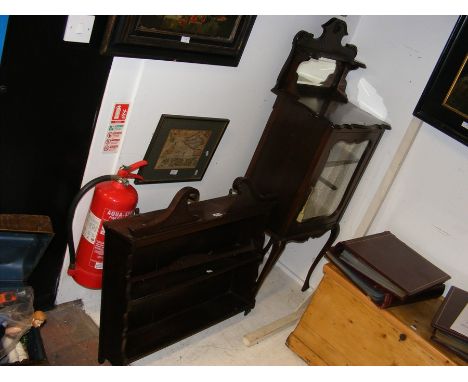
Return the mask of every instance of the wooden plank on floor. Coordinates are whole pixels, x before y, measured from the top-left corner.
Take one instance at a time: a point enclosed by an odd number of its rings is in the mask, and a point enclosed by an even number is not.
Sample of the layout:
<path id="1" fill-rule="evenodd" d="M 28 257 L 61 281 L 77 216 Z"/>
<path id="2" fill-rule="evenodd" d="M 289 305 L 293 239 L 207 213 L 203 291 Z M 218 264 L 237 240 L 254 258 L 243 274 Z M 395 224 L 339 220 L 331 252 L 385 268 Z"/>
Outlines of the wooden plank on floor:
<path id="1" fill-rule="evenodd" d="M 300 318 L 304 312 L 310 301 L 311 297 L 308 297 L 294 312 L 270 323 L 248 334 L 244 335 L 243 340 L 244 344 L 249 347 L 254 345 L 258 343 L 268 337 L 272 335 L 281 331 L 289 326 L 291 326 L 297 322 Z"/>

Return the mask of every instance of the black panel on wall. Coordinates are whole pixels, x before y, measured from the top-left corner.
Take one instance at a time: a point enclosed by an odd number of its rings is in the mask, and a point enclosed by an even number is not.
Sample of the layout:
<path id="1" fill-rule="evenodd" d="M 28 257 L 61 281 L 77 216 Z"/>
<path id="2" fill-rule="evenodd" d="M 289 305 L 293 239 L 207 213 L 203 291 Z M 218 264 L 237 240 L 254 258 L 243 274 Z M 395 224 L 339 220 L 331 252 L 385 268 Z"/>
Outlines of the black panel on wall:
<path id="1" fill-rule="evenodd" d="M 113 58 L 99 55 L 99 48 L 107 19 L 104 15 L 96 17 L 90 44 L 64 42 L 63 37 L 67 16 L 10 16 L 0 71 L 0 175 L 0 213 L 40 214 L 50 216 L 56 235 L 35 271 L 27 282 L 35 288 L 35 309 L 48 309 L 54 306 L 58 284 L 66 247 L 66 218 L 68 206 L 80 187 L 94 128 L 95 122 Z"/>

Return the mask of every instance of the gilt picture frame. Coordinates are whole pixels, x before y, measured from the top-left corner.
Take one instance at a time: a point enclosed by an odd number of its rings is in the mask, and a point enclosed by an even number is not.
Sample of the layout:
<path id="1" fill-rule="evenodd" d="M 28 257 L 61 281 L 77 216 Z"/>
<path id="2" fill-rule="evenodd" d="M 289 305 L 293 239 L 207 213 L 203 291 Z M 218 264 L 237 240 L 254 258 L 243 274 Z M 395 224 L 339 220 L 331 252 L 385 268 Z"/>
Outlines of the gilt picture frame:
<path id="1" fill-rule="evenodd" d="M 183 15 L 141 15 L 137 16 L 109 16 L 108 22 L 100 52 L 107 55 L 153 59 L 230 66 L 238 66 L 240 60 L 255 21 L 256 16 L 243 16 L 239 15 L 217 16 L 200 15 L 196 16 Z"/>
<path id="2" fill-rule="evenodd" d="M 198 181 L 202 179 L 226 129 L 229 122 L 228 119 L 163 114 L 145 154 L 144 159 L 148 161 L 148 165 L 140 168 L 138 174 L 142 176 L 144 180 L 136 180 L 135 184 Z"/>
<path id="3" fill-rule="evenodd" d="M 462 143 L 468 146 L 468 24 L 468 17 L 460 15 L 440 57 L 413 113 L 417 117 Z"/>

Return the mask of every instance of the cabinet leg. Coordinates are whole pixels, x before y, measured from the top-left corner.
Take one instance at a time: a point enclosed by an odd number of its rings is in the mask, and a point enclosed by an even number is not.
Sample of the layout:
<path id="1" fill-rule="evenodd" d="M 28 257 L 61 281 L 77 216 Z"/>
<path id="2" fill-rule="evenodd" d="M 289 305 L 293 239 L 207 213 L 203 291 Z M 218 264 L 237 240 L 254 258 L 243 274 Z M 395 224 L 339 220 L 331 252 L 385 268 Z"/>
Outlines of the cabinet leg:
<path id="1" fill-rule="evenodd" d="M 277 261 L 284 250 L 286 243 L 285 241 L 274 241 L 272 247 L 271 252 L 266 263 L 261 272 L 256 282 L 254 289 L 254 296 L 256 296 L 259 290 L 267 276 Z"/>
<path id="2" fill-rule="evenodd" d="M 303 289 L 300 290 L 305 291 L 309 288 L 309 284 L 310 278 L 312 274 L 319 262 L 324 256 L 329 247 L 331 247 L 331 246 L 336 239 L 339 234 L 340 230 L 340 228 L 339 224 L 336 224 L 336 225 L 332 227 L 329 239 L 327 241 L 324 246 L 315 259 L 310 268 L 308 272 L 302 288 Z"/>

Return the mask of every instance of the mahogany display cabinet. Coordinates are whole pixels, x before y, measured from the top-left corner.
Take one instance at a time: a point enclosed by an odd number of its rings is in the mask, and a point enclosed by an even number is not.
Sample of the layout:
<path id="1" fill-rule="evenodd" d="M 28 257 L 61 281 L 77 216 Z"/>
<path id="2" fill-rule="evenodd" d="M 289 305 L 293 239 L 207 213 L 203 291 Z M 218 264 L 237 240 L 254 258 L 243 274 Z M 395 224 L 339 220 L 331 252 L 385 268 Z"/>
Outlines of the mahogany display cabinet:
<path id="1" fill-rule="evenodd" d="M 342 45 L 341 40 L 348 32 L 344 21 L 334 18 L 322 26 L 324 31 L 317 40 L 312 34 L 302 31 L 295 36 L 290 54 L 280 73 L 276 85 L 272 90 L 277 96 L 272 112 L 245 176 L 260 193 L 273 194 L 277 197 L 277 204 L 267 223 L 267 232 L 271 238 L 272 251 L 257 283 L 257 291 L 283 251 L 289 241 L 303 242 L 312 237 L 319 237 L 331 230 L 330 237 L 312 265 L 303 287 L 306 291 L 311 273 L 339 233 L 339 222 L 385 130 L 390 129 L 387 124 L 348 102 L 346 94 L 346 76 L 350 70 L 366 67 L 355 59 L 358 50 L 352 45 Z"/>
<path id="2" fill-rule="evenodd" d="M 98 360 L 102 363 L 107 359 L 114 365 L 125 365 L 241 312 L 248 313 L 255 305 L 254 287 L 264 255 L 265 222 L 273 203 L 270 199 L 257 197 L 245 179 L 238 178 L 234 183 L 232 192 L 227 196 L 197 202 L 199 194 L 195 188 L 185 187 L 178 192 L 168 208 L 105 223 L 105 249 L 100 324 L 99 351 Z"/>

